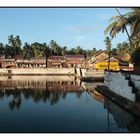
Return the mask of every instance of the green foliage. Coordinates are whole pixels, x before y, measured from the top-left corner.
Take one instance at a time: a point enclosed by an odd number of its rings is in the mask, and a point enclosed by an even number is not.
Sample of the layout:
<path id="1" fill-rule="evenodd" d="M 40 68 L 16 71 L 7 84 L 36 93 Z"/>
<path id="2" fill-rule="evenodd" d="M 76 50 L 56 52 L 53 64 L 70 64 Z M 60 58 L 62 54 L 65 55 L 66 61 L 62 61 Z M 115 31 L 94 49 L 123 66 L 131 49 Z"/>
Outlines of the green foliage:
<path id="1" fill-rule="evenodd" d="M 32 47 L 31 46 L 31 45 L 26 42 L 23 47 L 22 56 L 23 54 L 24 58 L 30 58 L 34 56 Z"/>
<path id="2" fill-rule="evenodd" d="M 0 43 L 0 54 L 6 55 L 6 58 L 13 58 L 18 55 L 20 55 L 22 57 L 29 59 L 33 57 L 39 58 L 44 57 L 46 57 L 46 60 L 49 56 L 54 55 L 62 55 L 71 54 L 75 55 L 78 54 L 82 54 L 88 57 L 88 56 L 92 56 L 94 55 L 99 51 L 95 49 L 97 48 L 90 49 L 86 49 L 88 50 L 82 49 L 81 45 L 74 48 L 68 49 L 67 46 L 60 46 L 56 41 L 52 40 L 50 41 L 48 45 L 45 43 L 34 42 L 30 44 L 26 42 L 25 42 L 23 46 L 22 45 L 21 41 L 19 36 L 13 37 L 15 36 L 11 35 L 8 38 L 8 44 L 4 45 L 5 44 Z"/>
<path id="3" fill-rule="evenodd" d="M 14 35 L 10 35 L 8 38 L 8 44 L 9 48 L 12 52 L 12 55 L 10 56 L 15 56 L 20 54 L 21 50 L 21 46 L 22 44 L 20 39 L 18 35 L 15 37 L 12 36 Z M 14 53 L 13 54 L 13 52 L 14 52 Z"/>
<path id="4" fill-rule="evenodd" d="M 111 49 L 112 44 L 111 43 L 111 39 L 108 37 L 106 37 L 104 41 L 106 46 L 107 53 L 108 55 Z"/>
<path id="5" fill-rule="evenodd" d="M 4 54 L 5 52 L 4 44 L 2 43 L 0 43 L 0 55 Z"/>

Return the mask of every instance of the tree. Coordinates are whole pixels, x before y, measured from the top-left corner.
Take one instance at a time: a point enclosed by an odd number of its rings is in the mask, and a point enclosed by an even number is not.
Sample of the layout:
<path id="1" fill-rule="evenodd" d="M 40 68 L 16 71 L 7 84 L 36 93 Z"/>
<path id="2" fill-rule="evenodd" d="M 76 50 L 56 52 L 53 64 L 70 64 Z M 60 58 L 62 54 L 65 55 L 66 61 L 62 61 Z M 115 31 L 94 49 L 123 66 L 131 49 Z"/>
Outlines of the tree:
<path id="1" fill-rule="evenodd" d="M 130 26 L 131 32 L 131 37 L 133 37 L 140 36 L 140 8 L 131 8 L 131 11 L 125 14 L 124 16 L 127 17 L 127 21 L 129 24 L 128 25 Z"/>
<path id="2" fill-rule="evenodd" d="M 121 15 L 117 8 L 116 9 L 116 10 L 118 14 L 119 15 L 114 16 L 110 19 L 110 23 L 106 28 L 104 32 L 106 35 L 109 31 L 110 36 L 113 38 L 117 35 L 116 34 L 122 31 L 123 34 L 124 32 L 125 30 L 128 37 L 130 44 L 132 47 L 133 49 L 134 46 L 133 45 L 128 31 L 127 28 L 128 24 L 130 27 L 130 24 L 128 18 L 126 18 L 126 15 Z"/>
<path id="3" fill-rule="evenodd" d="M 20 39 L 18 35 L 15 37 L 12 36 L 14 35 L 10 35 L 8 38 L 8 45 L 13 48 L 14 51 L 14 55 L 12 56 L 15 56 L 19 54 L 20 54 L 21 50 L 21 46 L 22 44 Z"/>
<path id="4" fill-rule="evenodd" d="M 108 63 L 108 71 L 110 68 L 110 59 L 111 53 L 110 55 L 111 49 L 111 41 L 109 37 L 106 37 L 104 41 L 106 46 L 107 52 L 109 56 Z"/>
<path id="5" fill-rule="evenodd" d="M 15 51 L 13 47 L 8 45 L 7 43 L 5 46 L 5 56 L 9 58 L 10 57 L 16 56 L 15 55 Z"/>
<path id="6" fill-rule="evenodd" d="M 23 47 L 23 55 L 24 57 L 29 59 L 30 58 L 34 56 L 32 47 L 31 46 L 31 45 L 26 42 L 25 43 Z"/>
<path id="7" fill-rule="evenodd" d="M 4 55 L 5 51 L 4 44 L 2 43 L 0 43 L 0 55 Z"/>
<path id="8" fill-rule="evenodd" d="M 34 42 L 36 43 L 32 43 L 31 46 L 33 51 L 34 57 L 38 57 L 39 58 L 47 56 L 46 55 L 46 51 L 45 53 L 46 49 L 46 45 L 44 44 L 40 44 L 42 43 Z"/>
<path id="9" fill-rule="evenodd" d="M 16 54 L 20 54 L 21 52 L 21 47 L 22 43 L 18 35 L 14 38 L 16 49 Z"/>
<path id="10" fill-rule="evenodd" d="M 82 48 L 79 46 L 77 46 L 75 50 L 76 55 L 77 54 L 81 54 L 82 52 Z"/>
<path id="11" fill-rule="evenodd" d="M 125 61 L 129 61 L 130 60 L 130 56 L 133 50 L 132 49 L 130 46 L 131 45 L 127 42 L 121 42 L 123 43 L 118 43 L 117 45 L 116 52 L 120 59 L 124 60 Z"/>
<path id="12" fill-rule="evenodd" d="M 45 51 L 46 63 L 46 69 L 48 66 L 48 61 L 49 55 L 50 57 L 52 53 L 50 48 L 49 45 L 48 46 L 45 42 L 43 45 L 45 46 Z"/>
<path id="13" fill-rule="evenodd" d="M 67 53 L 67 47 L 65 46 L 61 48 L 61 52 L 63 56 L 64 55 Z"/>
<path id="14" fill-rule="evenodd" d="M 134 48 L 136 48 L 140 47 L 140 36 L 137 36 L 132 38 L 132 42 L 134 46 Z"/>
<path id="15" fill-rule="evenodd" d="M 132 61 L 133 62 L 135 66 L 140 66 L 140 47 L 138 48 L 136 48 L 133 52 L 131 57 Z"/>
<path id="16" fill-rule="evenodd" d="M 108 55 L 111 49 L 111 41 L 109 37 L 106 37 L 104 41 L 106 46 L 107 51 Z"/>
<path id="17" fill-rule="evenodd" d="M 58 56 L 60 49 L 60 48 L 56 41 L 52 40 L 50 42 L 50 47 L 53 54 L 56 55 L 57 54 Z"/>

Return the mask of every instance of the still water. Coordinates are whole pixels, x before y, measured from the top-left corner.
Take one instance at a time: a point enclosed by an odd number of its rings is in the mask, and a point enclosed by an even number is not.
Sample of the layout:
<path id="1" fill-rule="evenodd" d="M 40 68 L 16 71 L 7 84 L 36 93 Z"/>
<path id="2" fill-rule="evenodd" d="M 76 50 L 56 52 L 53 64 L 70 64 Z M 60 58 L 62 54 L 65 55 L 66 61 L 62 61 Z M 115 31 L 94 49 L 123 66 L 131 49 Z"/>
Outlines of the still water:
<path id="1" fill-rule="evenodd" d="M 73 77 L 59 76 L 22 76 L 15 76 L 11 77 L 0 77 L 0 132 L 140 132 L 140 119 L 136 118 L 118 106 L 113 103 L 95 90 L 94 87 L 99 84 L 104 84 L 102 83 L 85 83 L 81 82 Z"/>

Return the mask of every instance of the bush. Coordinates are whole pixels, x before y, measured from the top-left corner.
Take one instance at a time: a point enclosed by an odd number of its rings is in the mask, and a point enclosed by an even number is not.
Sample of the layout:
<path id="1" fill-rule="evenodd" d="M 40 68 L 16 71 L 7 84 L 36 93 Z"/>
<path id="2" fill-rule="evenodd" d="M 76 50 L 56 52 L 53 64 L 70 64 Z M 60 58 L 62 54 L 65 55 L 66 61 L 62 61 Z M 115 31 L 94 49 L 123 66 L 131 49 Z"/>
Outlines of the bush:
<path id="1" fill-rule="evenodd" d="M 132 61 L 133 64 L 134 62 L 134 66 L 140 66 L 140 47 L 138 48 L 136 48 L 133 52 L 131 57 Z"/>

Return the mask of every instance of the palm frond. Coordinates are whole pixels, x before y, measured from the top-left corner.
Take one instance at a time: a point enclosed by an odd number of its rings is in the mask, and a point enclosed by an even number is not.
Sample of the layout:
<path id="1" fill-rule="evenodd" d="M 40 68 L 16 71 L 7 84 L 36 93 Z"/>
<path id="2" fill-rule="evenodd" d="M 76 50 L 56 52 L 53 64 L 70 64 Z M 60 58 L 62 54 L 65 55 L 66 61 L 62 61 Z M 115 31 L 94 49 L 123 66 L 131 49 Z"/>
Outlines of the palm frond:
<path id="1" fill-rule="evenodd" d="M 114 22 L 112 21 L 116 20 L 120 19 L 120 15 L 114 15 L 116 16 L 112 16 L 109 21 L 110 22 Z"/>
<path id="2" fill-rule="evenodd" d="M 112 23 L 106 27 L 106 28 L 104 31 L 105 36 L 113 27 L 114 29 L 114 27 L 117 23 L 118 22 L 114 22 Z"/>

